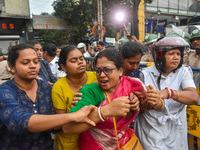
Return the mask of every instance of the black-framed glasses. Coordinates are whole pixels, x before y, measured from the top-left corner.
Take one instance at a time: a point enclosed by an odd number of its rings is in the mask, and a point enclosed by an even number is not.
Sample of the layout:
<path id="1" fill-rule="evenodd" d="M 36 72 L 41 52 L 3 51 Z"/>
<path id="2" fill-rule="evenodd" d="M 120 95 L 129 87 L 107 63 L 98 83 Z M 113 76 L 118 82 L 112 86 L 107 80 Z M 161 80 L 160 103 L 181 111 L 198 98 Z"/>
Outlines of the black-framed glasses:
<path id="1" fill-rule="evenodd" d="M 101 74 L 103 71 L 105 75 L 109 75 L 113 73 L 111 72 L 115 69 L 118 69 L 116 68 L 106 68 L 102 69 L 98 68 L 94 71 L 96 71 L 96 75 L 101 75 Z"/>

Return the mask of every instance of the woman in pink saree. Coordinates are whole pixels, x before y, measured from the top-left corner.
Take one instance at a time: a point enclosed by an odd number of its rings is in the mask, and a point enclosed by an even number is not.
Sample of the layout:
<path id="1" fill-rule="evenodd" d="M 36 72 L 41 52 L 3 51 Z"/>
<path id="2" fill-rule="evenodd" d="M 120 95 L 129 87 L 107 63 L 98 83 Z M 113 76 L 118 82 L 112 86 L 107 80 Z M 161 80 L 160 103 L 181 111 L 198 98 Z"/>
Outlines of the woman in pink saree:
<path id="1" fill-rule="evenodd" d="M 73 127 L 77 129 L 77 133 L 84 132 L 80 134 L 79 142 L 79 150 L 113 150 L 117 149 L 117 143 L 113 120 L 112 116 L 116 117 L 116 122 L 117 130 L 119 145 L 121 147 L 127 143 L 132 136 L 134 136 L 134 131 L 128 127 L 130 123 L 134 120 L 139 109 L 139 98 L 146 98 L 146 90 L 144 85 L 139 79 L 127 77 L 123 75 L 123 60 L 120 54 L 115 50 L 111 49 L 107 49 L 99 53 L 96 57 L 94 61 L 94 65 L 96 69 L 96 73 L 98 81 L 98 83 L 94 83 L 86 85 L 79 91 L 82 93 L 82 99 L 72 108 L 70 112 L 74 112 L 87 105 L 94 105 L 99 107 L 88 117 L 98 124 L 94 127 L 84 124 L 73 124 Z M 63 131 L 67 133 L 71 133 L 70 132 L 67 125 L 63 127 Z M 109 103 L 105 95 L 105 91 L 109 95 L 111 102 Z M 68 125 L 72 127 L 72 124 Z"/>

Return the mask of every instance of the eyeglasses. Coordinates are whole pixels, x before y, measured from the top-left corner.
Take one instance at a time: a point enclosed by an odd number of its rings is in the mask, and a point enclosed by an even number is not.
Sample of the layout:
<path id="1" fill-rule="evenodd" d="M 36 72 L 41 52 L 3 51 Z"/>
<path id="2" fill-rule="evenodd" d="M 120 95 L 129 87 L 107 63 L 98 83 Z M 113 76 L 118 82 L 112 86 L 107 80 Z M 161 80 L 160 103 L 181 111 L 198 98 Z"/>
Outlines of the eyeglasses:
<path id="1" fill-rule="evenodd" d="M 97 68 L 96 71 L 96 75 L 101 75 L 102 71 L 105 75 L 109 75 L 113 73 L 111 72 L 115 69 L 118 69 L 116 68 L 107 68 L 101 69 Z"/>

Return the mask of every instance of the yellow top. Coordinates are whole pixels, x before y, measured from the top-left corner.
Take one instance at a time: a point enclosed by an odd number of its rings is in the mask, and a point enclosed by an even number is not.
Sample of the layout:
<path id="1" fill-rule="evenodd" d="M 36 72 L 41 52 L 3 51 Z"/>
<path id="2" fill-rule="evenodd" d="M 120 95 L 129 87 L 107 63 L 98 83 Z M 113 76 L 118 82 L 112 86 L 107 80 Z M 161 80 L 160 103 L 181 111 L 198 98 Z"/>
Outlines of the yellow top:
<path id="1" fill-rule="evenodd" d="M 52 91 L 52 98 L 53 104 L 55 108 L 63 110 L 67 110 L 67 112 L 69 112 L 71 108 L 71 104 L 75 93 L 70 87 L 67 81 L 66 77 L 63 77 L 54 84 Z M 61 131 L 62 132 L 56 133 L 54 138 L 56 150 L 78 150 L 79 146 L 78 147 L 78 142 L 79 134 L 65 134 Z M 97 80 L 95 72 L 87 72 L 86 70 L 87 76 L 87 80 L 86 84 L 88 84 L 92 83 Z"/>

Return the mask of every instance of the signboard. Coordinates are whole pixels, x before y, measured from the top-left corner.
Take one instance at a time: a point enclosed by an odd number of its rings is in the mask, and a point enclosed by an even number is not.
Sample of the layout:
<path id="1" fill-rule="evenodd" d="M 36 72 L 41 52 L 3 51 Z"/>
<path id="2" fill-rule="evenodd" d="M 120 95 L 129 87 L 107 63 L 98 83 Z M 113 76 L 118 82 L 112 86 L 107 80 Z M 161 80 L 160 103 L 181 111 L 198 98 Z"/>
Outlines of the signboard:
<path id="1" fill-rule="evenodd" d="M 187 121 L 188 129 L 188 133 L 192 135 L 200 138 L 200 133 L 199 135 L 200 131 L 200 106 L 196 105 L 188 105 L 187 108 Z"/>
<path id="2" fill-rule="evenodd" d="M 105 37 L 105 43 L 106 41 L 108 45 L 113 46 L 115 45 L 115 38 Z"/>
<path id="3" fill-rule="evenodd" d="M 8 19 L 0 18 L 0 35 L 20 35 L 22 33 L 22 29 L 21 29 L 23 22 L 23 20 L 17 19 Z"/>
<path id="4" fill-rule="evenodd" d="M 53 16 L 47 15 L 33 15 L 33 28 L 36 29 L 51 30 L 66 30 L 71 28 L 66 24 L 66 22 L 64 20 L 57 18 Z"/>
<path id="5" fill-rule="evenodd" d="M 145 32 L 148 33 L 164 33 L 165 32 L 164 28 L 166 27 L 167 22 L 166 18 L 165 20 L 160 20 L 158 24 L 157 25 L 157 20 L 146 19 L 145 22 Z"/>

